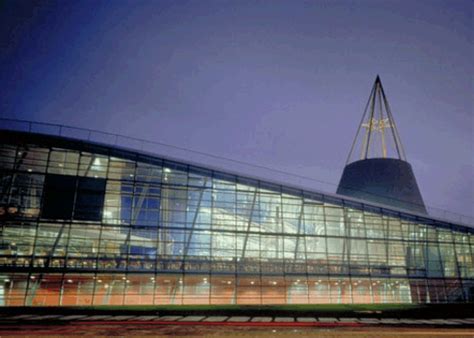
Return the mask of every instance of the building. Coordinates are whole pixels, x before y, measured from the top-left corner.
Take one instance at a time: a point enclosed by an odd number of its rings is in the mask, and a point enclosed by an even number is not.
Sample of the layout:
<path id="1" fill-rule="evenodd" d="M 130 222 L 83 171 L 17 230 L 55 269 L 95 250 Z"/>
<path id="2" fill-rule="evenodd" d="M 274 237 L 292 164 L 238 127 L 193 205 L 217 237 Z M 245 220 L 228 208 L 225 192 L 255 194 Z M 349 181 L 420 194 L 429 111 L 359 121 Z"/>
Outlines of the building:
<path id="1" fill-rule="evenodd" d="M 7 306 L 36 305 L 173 304 L 276 304 L 472 302 L 474 298 L 473 228 L 434 219 L 429 216 L 382 207 L 348 198 L 318 193 L 221 172 L 114 147 L 69 138 L 33 133 L 3 130 L 0 134 L 1 195 L 0 292 L 2 304 Z"/>
<path id="2" fill-rule="evenodd" d="M 427 213 L 416 179 L 411 166 L 407 161 L 403 145 L 400 138 L 380 77 L 377 75 L 368 100 L 363 116 L 347 159 L 346 164 L 336 193 L 343 195 L 392 206 L 398 208 L 425 214 Z"/>
<path id="3" fill-rule="evenodd" d="M 102 134 L 116 141 L 93 142 L 91 135 L 97 132 L 75 128 L 34 123 L 14 121 L 22 127 L 8 127 L 5 118 L 0 135 L 0 304 L 6 306 L 136 305 L 189 304 L 283 304 L 432 303 L 474 302 L 474 229 L 471 223 L 452 222 L 428 215 L 409 164 L 405 160 L 390 110 L 375 123 L 375 108 L 386 99 L 378 77 L 368 102 L 372 102 L 368 123 L 360 124 L 368 129 L 362 139 L 361 158 L 351 163 L 352 149 L 336 195 L 328 194 L 222 171 L 114 145 L 119 136 Z M 388 157 L 385 127 L 391 128 L 399 160 Z M 373 131 L 379 132 L 382 155 L 368 158 Z"/>

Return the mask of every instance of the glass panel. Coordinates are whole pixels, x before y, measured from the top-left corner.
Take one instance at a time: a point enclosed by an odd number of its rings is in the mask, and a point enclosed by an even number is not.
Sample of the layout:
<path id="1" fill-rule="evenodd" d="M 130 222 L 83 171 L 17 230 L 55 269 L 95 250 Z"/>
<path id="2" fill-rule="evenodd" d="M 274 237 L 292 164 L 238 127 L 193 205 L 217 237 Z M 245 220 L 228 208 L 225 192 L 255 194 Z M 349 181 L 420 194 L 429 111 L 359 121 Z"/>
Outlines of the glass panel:
<path id="1" fill-rule="evenodd" d="M 473 301 L 473 231 L 459 226 L 433 222 L 343 200 L 174 162 L 128 154 L 125 159 L 114 150 L 109 150 L 113 157 L 68 149 L 5 145 L 0 151 L 0 266 L 4 271 L 0 277 L 0 305 L 14 306 L 51 305 L 57 306 L 187 304 L 258 304 L 437 303 Z M 32 269 L 41 269 L 41 273 L 14 273 L 15 269 Z"/>

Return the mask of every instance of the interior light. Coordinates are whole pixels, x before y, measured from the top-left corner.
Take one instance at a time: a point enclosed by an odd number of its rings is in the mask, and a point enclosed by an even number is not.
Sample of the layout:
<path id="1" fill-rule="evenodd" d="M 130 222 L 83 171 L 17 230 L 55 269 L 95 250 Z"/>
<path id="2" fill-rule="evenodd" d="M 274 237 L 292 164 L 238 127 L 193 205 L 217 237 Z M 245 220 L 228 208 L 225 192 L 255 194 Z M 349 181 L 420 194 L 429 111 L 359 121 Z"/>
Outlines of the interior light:
<path id="1" fill-rule="evenodd" d="M 122 280 L 126 280 L 126 277 L 122 277 Z"/>
<path id="2" fill-rule="evenodd" d="M 228 281 L 227 284 L 231 284 L 231 281 Z"/>
<path id="3" fill-rule="evenodd" d="M 254 285 L 254 281 L 251 281 L 250 284 L 253 285 Z"/>
<path id="4" fill-rule="evenodd" d="M 98 283 L 102 283 L 102 279 L 101 281 L 99 278 Z"/>
<path id="5" fill-rule="evenodd" d="M 5 279 L 4 283 L 5 282 L 7 283 L 11 281 L 9 279 Z"/>
<path id="6" fill-rule="evenodd" d="M 73 280 L 69 279 L 66 281 L 69 283 L 73 283 Z"/>
<path id="7" fill-rule="evenodd" d="M 164 168 L 164 172 L 166 173 L 170 173 L 172 171 L 168 168 Z"/>
<path id="8" fill-rule="evenodd" d="M 30 169 L 27 169 L 28 172 L 32 172 L 32 169 L 28 168 Z"/>

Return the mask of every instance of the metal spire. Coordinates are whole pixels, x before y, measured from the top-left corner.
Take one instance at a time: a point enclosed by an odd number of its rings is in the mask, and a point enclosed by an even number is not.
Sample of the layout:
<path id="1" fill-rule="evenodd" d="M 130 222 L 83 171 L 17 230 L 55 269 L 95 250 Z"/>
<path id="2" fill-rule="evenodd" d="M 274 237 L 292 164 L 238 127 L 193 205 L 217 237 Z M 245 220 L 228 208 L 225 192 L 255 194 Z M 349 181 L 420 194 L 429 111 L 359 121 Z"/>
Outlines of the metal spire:
<path id="1" fill-rule="evenodd" d="M 404 151 L 390 108 L 379 75 L 377 75 L 368 100 L 352 146 L 347 159 L 346 164 L 359 160 L 363 160 L 369 158 L 397 158 L 406 162 L 406 157 Z M 359 157 L 355 156 L 360 153 Z"/>

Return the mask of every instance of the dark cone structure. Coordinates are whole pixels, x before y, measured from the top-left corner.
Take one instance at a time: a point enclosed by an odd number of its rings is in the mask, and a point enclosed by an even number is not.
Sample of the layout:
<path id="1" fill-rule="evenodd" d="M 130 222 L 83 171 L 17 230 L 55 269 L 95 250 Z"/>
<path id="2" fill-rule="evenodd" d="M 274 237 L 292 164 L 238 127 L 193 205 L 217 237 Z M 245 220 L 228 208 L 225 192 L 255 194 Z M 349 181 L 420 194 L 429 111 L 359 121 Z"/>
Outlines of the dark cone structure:
<path id="1" fill-rule="evenodd" d="M 368 101 L 337 190 L 338 194 L 378 203 L 420 213 L 427 214 L 426 209 L 411 166 L 406 160 L 402 144 L 379 77 L 377 76 Z M 360 157 L 354 160 L 355 153 L 360 153 Z"/>
<path id="2" fill-rule="evenodd" d="M 345 167 L 337 191 L 338 194 L 375 202 L 399 208 L 422 213 L 427 213 L 414 175 L 411 166 L 408 162 L 397 159 L 379 158 L 362 160 L 351 163 Z"/>

